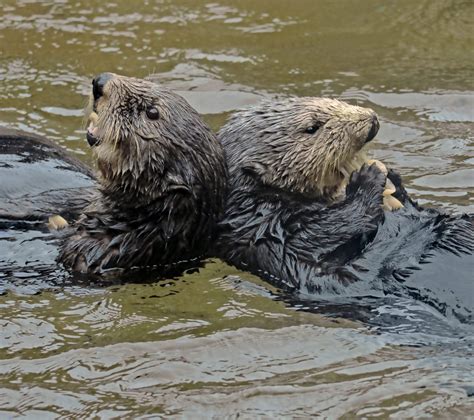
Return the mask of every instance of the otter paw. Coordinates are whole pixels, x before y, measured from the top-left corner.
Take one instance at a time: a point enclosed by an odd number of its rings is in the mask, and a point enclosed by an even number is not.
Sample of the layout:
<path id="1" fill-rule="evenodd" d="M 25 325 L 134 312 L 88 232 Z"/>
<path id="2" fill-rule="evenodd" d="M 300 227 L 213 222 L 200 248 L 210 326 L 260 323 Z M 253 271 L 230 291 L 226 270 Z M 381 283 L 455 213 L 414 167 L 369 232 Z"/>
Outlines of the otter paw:
<path id="1" fill-rule="evenodd" d="M 369 165 L 365 163 L 359 170 L 352 173 L 350 177 L 349 182 L 346 188 L 346 195 L 348 196 L 356 194 L 358 192 L 367 192 L 378 195 L 381 197 L 385 188 L 386 176 L 376 164 Z"/>
<path id="2" fill-rule="evenodd" d="M 388 178 L 392 182 L 396 189 L 396 192 L 392 194 L 396 198 L 402 203 L 406 203 L 407 201 L 411 201 L 407 191 L 406 190 L 403 184 L 402 179 L 399 173 L 398 173 L 392 169 L 389 169 L 388 174 Z"/>
<path id="3" fill-rule="evenodd" d="M 383 202 L 382 206 L 384 210 L 389 211 L 393 211 L 404 207 L 402 203 L 393 195 L 397 192 L 397 188 L 394 183 L 389 176 L 394 174 L 393 170 L 389 171 L 383 163 L 377 160 L 371 159 L 367 163 L 371 165 L 375 165 L 385 174 L 386 178 L 385 188 L 383 192 Z M 401 179 L 399 176 L 396 180 L 401 188 Z"/>

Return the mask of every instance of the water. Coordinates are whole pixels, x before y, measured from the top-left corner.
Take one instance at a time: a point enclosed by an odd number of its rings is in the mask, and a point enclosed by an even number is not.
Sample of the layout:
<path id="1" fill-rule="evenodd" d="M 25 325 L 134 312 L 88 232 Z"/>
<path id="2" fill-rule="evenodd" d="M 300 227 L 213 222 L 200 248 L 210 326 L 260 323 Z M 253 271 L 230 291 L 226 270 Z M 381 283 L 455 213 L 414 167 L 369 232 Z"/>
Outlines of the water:
<path id="1" fill-rule="evenodd" d="M 316 414 L 330 418 L 396 418 L 419 417 L 469 418 L 474 411 L 474 341 L 472 330 L 449 323 L 429 308 L 410 301 L 389 301 L 383 306 L 297 302 L 282 297 L 261 280 L 214 260 L 199 272 L 168 281 L 98 288 L 73 286 L 58 290 L 29 288 L 27 278 L 16 290 L 0 295 L 0 417 L 54 418 L 59 417 L 143 418 L 166 417 L 303 417 Z M 372 155 L 401 171 L 410 193 L 425 205 L 442 207 L 455 212 L 474 211 L 474 152 L 473 1 L 404 0 L 393 2 L 340 0 L 336 2 L 310 0 L 261 2 L 242 0 L 225 3 L 150 1 L 138 5 L 130 1 L 4 1 L 0 29 L 0 123 L 49 136 L 85 161 L 92 162 L 82 126 L 82 112 L 93 76 L 106 70 L 141 78 L 156 73 L 159 80 L 184 95 L 217 130 L 231 111 L 266 97 L 289 95 L 331 96 L 376 109 L 383 124 L 372 148 Z"/>

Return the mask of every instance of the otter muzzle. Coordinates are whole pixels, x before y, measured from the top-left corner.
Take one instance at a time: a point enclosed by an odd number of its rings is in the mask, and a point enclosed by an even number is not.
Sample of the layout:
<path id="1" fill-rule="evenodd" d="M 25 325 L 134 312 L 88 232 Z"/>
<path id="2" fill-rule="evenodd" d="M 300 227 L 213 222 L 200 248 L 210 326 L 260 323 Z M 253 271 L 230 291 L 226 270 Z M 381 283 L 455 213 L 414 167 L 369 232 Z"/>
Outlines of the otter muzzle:
<path id="1" fill-rule="evenodd" d="M 86 136 L 87 141 L 90 146 L 93 147 L 99 145 L 100 141 L 100 139 L 95 136 L 91 130 L 88 130 Z"/>

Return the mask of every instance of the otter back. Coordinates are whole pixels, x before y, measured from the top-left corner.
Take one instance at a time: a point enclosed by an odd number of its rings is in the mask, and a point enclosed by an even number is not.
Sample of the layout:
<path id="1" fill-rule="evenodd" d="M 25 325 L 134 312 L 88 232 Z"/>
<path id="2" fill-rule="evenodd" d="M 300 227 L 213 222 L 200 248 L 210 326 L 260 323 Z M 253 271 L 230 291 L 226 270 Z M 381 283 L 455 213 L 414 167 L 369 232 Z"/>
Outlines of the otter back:
<path id="1" fill-rule="evenodd" d="M 40 285 L 50 285 L 64 280 L 65 272 L 60 270 L 56 262 L 61 240 L 47 228 L 48 218 L 55 214 L 60 214 L 72 223 L 92 198 L 97 184 L 91 171 L 86 165 L 70 156 L 60 147 L 43 137 L 22 131 L 0 127 L 0 291 L 9 288 L 24 290 L 31 290 Z"/>

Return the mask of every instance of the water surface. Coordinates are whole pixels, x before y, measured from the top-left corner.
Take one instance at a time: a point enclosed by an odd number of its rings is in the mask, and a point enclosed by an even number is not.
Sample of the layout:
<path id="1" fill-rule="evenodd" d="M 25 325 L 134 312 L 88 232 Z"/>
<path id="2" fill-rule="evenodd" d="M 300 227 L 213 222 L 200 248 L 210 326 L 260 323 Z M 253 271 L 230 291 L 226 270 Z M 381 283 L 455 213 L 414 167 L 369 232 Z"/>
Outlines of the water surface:
<path id="1" fill-rule="evenodd" d="M 424 305 L 408 301 L 387 301 L 387 305 L 335 308 L 281 298 L 272 288 L 256 278 L 215 261 L 197 273 L 166 281 L 99 288 L 72 286 L 62 289 L 29 287 L 27 278 L 0 297 L 0 417 L 54 418 L 59 417 L 143 418 L 176 416 L 194 418 L 304 416 L 379 418 L 435 417 L 468 418 L 474 411 L 474 341 L 472 331 L 451 323 Z M 141 78 L 151 74 L 184 96 L 217 130 L 231 111 L 264 98 L 289 95 L 330 96 L 375 109 L 383 122 L 371 153 L 402 173 L 410 193 L 424 204 L 457 212 L 474 211 L 474 152 L 473 3 L 469 0 L 383 2 L 372 0 L 362 2 L 310 0 L 260 2 L 241 0 L 231 2 L 159 1 L 57 1 L 3 0 L 0 26 L 0 123 L 46 135 L 86 161 L 92 162 L 84 134 L 82 116 L 92 76 L 106 70 Z"/>

